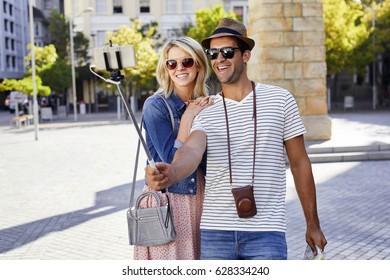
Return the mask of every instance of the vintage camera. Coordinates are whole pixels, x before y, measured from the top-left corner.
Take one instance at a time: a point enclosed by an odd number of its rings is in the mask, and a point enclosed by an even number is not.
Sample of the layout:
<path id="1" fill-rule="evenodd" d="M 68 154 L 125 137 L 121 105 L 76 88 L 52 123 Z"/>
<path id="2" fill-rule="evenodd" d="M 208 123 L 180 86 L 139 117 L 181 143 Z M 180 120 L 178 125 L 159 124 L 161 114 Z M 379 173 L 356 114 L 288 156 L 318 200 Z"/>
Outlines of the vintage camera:
<path id="1" fill-rule="evenodd" d="M 232 189 L 232 193 L 235 201 L 237 213 L 240 218 L 249 218 L 255 216 L 257 213 L 257 209 L 255 200 L 254 195 L 253 186 L 251 185 L 246 185 L 248 186 L 234 188 Z"/>
<path id="2" fill-rule="evenodd" d="M 114 45 L 113 46 L 111 42 L 110 45 L 94 49 L 93 54 L 94 65 L 97 70 L 102 70 L 113 71 L 136 66 L 136 60 L 135 55 L 134 46 L 130 45 Z"/>

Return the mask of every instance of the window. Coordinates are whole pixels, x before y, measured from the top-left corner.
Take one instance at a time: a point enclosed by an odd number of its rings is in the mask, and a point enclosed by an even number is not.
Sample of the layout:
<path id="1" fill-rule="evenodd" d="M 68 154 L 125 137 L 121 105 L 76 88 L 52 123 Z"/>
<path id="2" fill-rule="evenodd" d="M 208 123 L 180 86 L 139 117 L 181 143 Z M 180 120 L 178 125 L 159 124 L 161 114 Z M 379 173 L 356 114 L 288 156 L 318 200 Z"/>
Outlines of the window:
<path id="1" fill-rule="evenodd" d="M 231 2 L 231 8 L 233 12 L 236 16 L 238 20 L 242 22 L 243 24 L 247 24 L 248 8 L 248 6 L 247 1 L 240 0 L 236 0 Z"/>
<path id="2" fill-rule="evenodd" d="M 106 4 L 106 0 L 97 0 L 96 3 L 96 13 L 99 14 L 106 14 L 107 9 Z"/>
<path id="3" fill-rule="evenodd" d="M 79 8 L 78 4 L 79 4 L 78 2 L 80 1 L 73 1 L 73 15 L 75 15 L 79 14 Z"/>
<path id="4" fill-rule="evenodd" d="M 10 68 L 11 64 L 11 58 L 8 54 L 6 57 L 6 67 L 9 68 Z"/>
<path id="5" fill-rule="evenodd" d="M 3 9 L 5 15 L 7 12 L 7 2 L 5 1 L 3 1 Z"/>
<path id="6" fill-rule="evenodd" d="M 7 31 L 8 31 L 8 20 L 6 19 L 4 19 L 4 30 Z"/>
<path id="7" fill-rule="evenodd" d="M 243 6 L 234 6 L 233 9 L 234 14 L 237 16 L 237 20 L 241 21 L 242 22 L 243 22 L 244 10 Z"/>
<path id="8" fill-rule="evenodd" d="M 39 34 L 39 25 L 37 24 L 35 24 L 35 35 L 38 36 Z"/>
<path id="9" fill-rule="evenodd" d="M 13 13 L 13 7 L 10 3 L 9 5 L 9 13 L 12 17 Z"/>
<path id="10" fill-rule="evenodd" d="M 13 33 L 14 33 L 14 23 L 12 22 L 10 22 L 10 32 Z"/>
<path id="11" fill-rule="evenodd" d="M 97 43 L 96 41 L 97 46 L 96 47 L 102 46 L 106 43 L 107 39 L 106 36 L 106 32 L 104 31 L 97 31 Z"/>
<path id="12" fill-rule="evenodd" d="M 9 39 L 7 36 L 5 39 L 5 47 L 7 51 L 9 48 Z"/>
<path id="13" fill-rule="evenodd" d="M 51 0 L 44 0 L 44 9 L 47 10 L 51 10 L 52 6 Z"/>
<path id="14" fill-rule="evenodd" d="M 166 3 L 166 12 L 169 13 L 176 13 L 177 8 L 176 5 L 176 0 L 167 0 Z"/>
<path id="15" fill-rule="evenodd" d="M 183 0 L 182 4 L 183 10 L 183 12 L 192 12 L 192 1 L 190 0 Z"/>
<path id="16" fill-rule="evenodd" d="M 14 52 L 15 48 L 15 40 L 13 39 L 11 39 L 11 50 L 13 50 Z"/>
<path id="17" fill-rule="evenodd" d="M 140 0 L 140 13 L 150 13 L 150 0 Z"/>
<path id="18" fill-rule="evenodd" d="M 114 0 L 113 3 L 113 11 L 114 15 L 116 13 L 122 13 L 123 11 L 123 9 L 122 0 Z"/>
<path id="19" fill-rule="evenodd" d="M 167 36 L 168 38 L 172 38 L 177 37 L 177 29 L 168 29 L 167 32 Z"/>

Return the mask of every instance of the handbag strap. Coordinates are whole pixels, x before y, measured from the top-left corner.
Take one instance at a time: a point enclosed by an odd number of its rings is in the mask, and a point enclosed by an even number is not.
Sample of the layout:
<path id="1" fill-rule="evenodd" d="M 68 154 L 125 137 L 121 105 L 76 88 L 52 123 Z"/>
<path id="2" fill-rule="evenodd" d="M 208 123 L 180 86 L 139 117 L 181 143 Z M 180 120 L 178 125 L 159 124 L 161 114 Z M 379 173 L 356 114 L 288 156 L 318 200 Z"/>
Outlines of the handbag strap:
<path id="1" fill-rule="evenodd" d="M 163 93 L 160 94 L 160 95 L 162 99 L 165 103 L 169 112 L 170 117 L 171 121 L 172 129 L 174 132 L 175 126 L 173 113 Z"/>
<path id="2" fill-rule="evenodd" d="M 134 198 L 135 190 L 137 175 L 139 157 L 140 147 L 140 139 L 138 139 L 137 149 L 136 153 L 134 170 L 131 190 L 129 202 L 129 208 L 131 208 L 134 204 Z M 172 110 L 169 105 L 164 95 L 163 94 L 159 94 L 159 95 L 165 103 L 169 113 L 171 121 L 172 129 L 173 131 L 175 127 L 174 121 L 174 118 Z M 141 117 L 141 122 L 140 129 L 142 132 L 143 122 L 143 117 Z M 168 206 L 169 204 L 169 199 L 167 195 L 168 201 Z"/>

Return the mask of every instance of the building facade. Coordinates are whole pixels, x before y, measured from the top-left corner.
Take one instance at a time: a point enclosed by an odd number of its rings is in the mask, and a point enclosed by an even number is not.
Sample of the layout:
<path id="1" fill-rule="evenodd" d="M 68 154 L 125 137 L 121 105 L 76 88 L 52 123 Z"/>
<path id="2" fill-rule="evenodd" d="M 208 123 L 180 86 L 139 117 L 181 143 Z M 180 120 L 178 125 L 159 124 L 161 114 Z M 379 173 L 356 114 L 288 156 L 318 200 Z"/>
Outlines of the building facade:
<path id="1" fill-rule="evenodd" d="M 0 21 L 0 81 L 6 78 L 21 78 L 25 71 L 24 58 L 27 54 L 27 49 L 26 47 L 30 40 L 28 25 L 28 0 L 3 0 L 1 4 Z"/>
<path id="2" fill-rule="evenodd" d="M 91 43 L 91 47 L 95 47 L 102 46 L 107 43 L 106 31 L 116 31 L 120 25 L 131 25 L 130 19 L 137 18 L 144 24 L 154 21 L 158 22 L 159 33 L 165 38 L 172 37 L 175 33 L 174 31 L 184 25 L 190 23 L 194 24 L 196 11 L 203 8 L 211 8 L 217 4 L 223 4 L 226 11 L 232 10 L 245 21 L 247 16 L 247 0 L 200 0 L 196 1 L 192 0 L 97 0 L 85 1 L 69 0 L 64 2 L 64 13 L 67 18 L 73 18 L 74 28 L 74 32 L 83 32 L 85 36 L 89 38 Z M 91 10 L 92 7 L 93 11 L 85 12 Z"/>
<path id="3" fill-rule="evenodd" d="M 170 38 L 176 35 L 176 31 L 183 26 L 190 24 L 195 25 L 195 14 L 199 9 L 206 8 L 211 8 L 217 4 L 223 4 L 225 11 L 234 11 L 244 22 L 246 21 L 248 0 L 152 0 L 94 0 L 86 1 L 68 0 L 64 2 L 64 8 L 65 18 L 73 20 L 73 33 L 82 32 L 90 41 L 90 50 L 96 47 L 100 47 L 107 44 L 107 32 L 112 32 L 118 30 L 121 25 L 132 26 L 131 19 L 138 18 L 142 24 L 147 24 L 154 21 L 158 23 L 158 32 L 162 35 L 162 39 Z M 95 111 L 106 110 L 114 110 L 117 104 L 115 94 L 109 91 L 98 88 L 89 81 L 83 81 L 82 86 L 78 80 L 76 88 L 78 101 L 83 100 L 87 105 L 89 111 L 94 103 Z M 133 110 L 138 110 L 140 97 L 141 92 L 136 94 L 139 96 L 132 96 Z M 69 100 L 74 98 L 70 95 Z M 95 95 L 90 93 L 95 91 Z"/>
<path id="4" fill-rule="evenodd" d="M 28 54 L 27 46 L 30 42 L 29 4 L 30 0 L 2 0 L 1 6 L 0 19 L 0 81 L 6 78 L 11 79 L 17 79 L 22 78 L 26 70 L 24 61 L 24 57 Z M 50 40 L 48 29 L 48 18 L 52 9 L 54 9 L 58 12 L 63 12 L 63 0 L 38 0 L 36 1 L 31 1 L 33 5 L 33 15 L 34 21 L 33 30 L 35 45 L 42 47 L 48 44 Z"/>
<path id="5" fill-rule="evenodd" d="M 53 10 L 60 14 L 64 14 L 64 5 L 63 0 L 35 0 L 33 4 L 34 6 L 33 14 L 34 24 L 34 39 L 35 45 L 39 47 L 43 47 L 49 44 L 50 42 L 49 24 L 50 14 Z"/>

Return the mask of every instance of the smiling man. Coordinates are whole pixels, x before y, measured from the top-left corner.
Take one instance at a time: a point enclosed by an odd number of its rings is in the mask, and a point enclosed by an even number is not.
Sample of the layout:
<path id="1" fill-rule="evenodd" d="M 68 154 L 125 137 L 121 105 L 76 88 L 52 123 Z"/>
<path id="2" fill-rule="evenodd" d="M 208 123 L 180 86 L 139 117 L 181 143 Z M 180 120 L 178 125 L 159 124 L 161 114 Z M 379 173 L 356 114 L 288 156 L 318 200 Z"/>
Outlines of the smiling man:
<path id="1" fill-rule="evenodd" d="M 290 166 L 306 220 L 306 241 L 317 255 L 316 245 L 323 250 L 327 242 L 321 229 L 317 211 L 315 186 L 310 162 L 305 149 L 303 135 L 306 131 L 301 120 L 296 103 L 291 93 L 279 87 L 259 83 L 249 80 L 247 73 L 247 64 L 251 57 L 251 51 L 255 45 L 255 41 L 248 37 L 245 26 L 236 20 L 223 18 L 211 36 L 201 41 L 214 70 L 222 86 L 222 91 L 216 95 L 213 106 L 204 109 L 194 120 L 191 133 L 182 147 L 178 149 L 171 164 L 156 163 L 157 169 L 146 167 L 146 179 L 150 187 L 156 190 L 166 188 L 192 173 L 201 161 L 203 153 L 207 151 L 207 171 L 204 203 L 201 224 L 201 259 L 287 259 L 285 206 L 286 176 L 285 149 L 289 158 Z"/>

